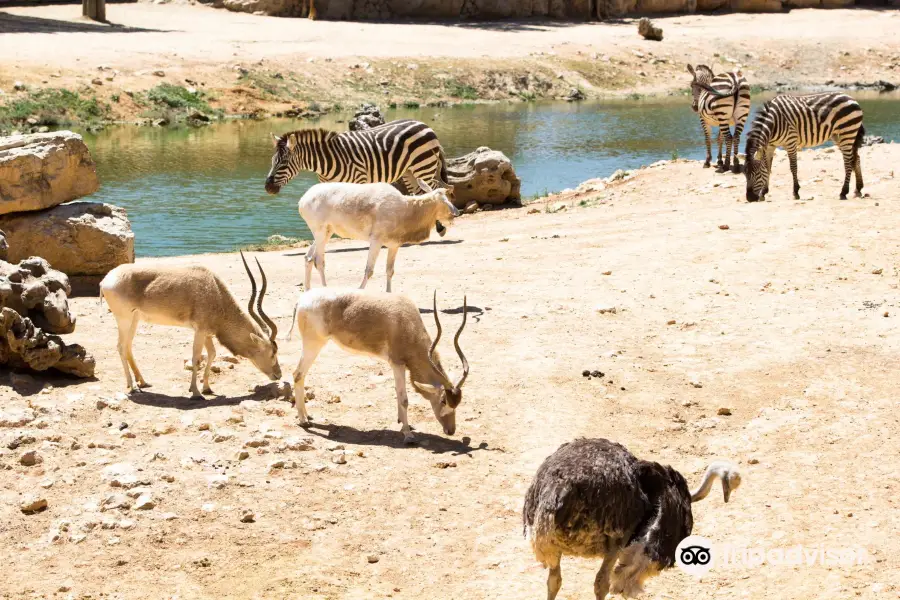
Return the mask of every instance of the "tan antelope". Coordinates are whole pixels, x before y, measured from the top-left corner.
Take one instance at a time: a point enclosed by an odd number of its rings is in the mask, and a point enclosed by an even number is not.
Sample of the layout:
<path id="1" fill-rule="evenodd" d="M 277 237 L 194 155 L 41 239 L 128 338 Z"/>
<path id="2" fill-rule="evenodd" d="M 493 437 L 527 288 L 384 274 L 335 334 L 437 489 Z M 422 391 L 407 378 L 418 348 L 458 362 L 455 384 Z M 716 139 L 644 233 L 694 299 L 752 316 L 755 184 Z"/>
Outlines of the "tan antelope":
<path id="1" fill-rule="evenodd" d="M 203 381 L 203 393 L 211 394 L 209 375 L 216 353 L 213 337 L 217 338 L 233 355 L 246 357 L 262 372 L 272 380 L 281 379 L 281 370 L 277 358 L 276 325 L 263 311 L 262 304 L 267 284 L 265 273 L 257 261 L 262 280 L 255 313 L 256 283 L 242 253 L 241 257 L 251 283 L 251 296 L 246 313 L 242 310 L 224 282 L 204 266 L 178 266 L 120 265 L 108 273 L 100 283 L 101 302 L 104 297 L 118 324 L 118 349 L 125 373 L 127 390 L 132 393 L 149 386 L 140 373 L 133 356 L 132 344 L 139 322 L 143 320 L 155 324 L 189 328 L 195 331 L 192 358 L 192 376 L 190 388 L 193 397 L 203 397 L 197 386 L 197 371 L 204 345 L 207 351 L 207 360 Z M 133 370 L 137 386 L 133 382 L 129 366 Z"/>
<path id="2" fill-rule="evenodd" d="M 407 370 L 413 388 L 430 402 L 435 416 L 447 435 L 454 435 L 456 427 L 455 412 L 462 400 L 462 387 L 469 372 L 469 366 L 458 342 L 466 322 L 467 305 L 465 301 L 462 323 L 454 338 L 454 346 L 463 365 L 463 374 L 455 385 L 447 375 L 435 350 L 442 333 L 435 297 L 433 310 L 438 335 L 432 343 L 417 307 L 409 298 L 395 294 L 353 289 L 317 288 L 303 293 L 296 304 L 291 332 L 296 328 L 302 338 L 302 355 L 294 374 L 294 395 L 300 423 L 308 426 L 309 418 L 306 410 L 304 385 L 305 377 L 322 348 L 331 340 L 346 350 L 371 356 L 388 362 L 393 370 L 398 408 L 398 418 L 405 441 L 411 444 L 415 439 L 407 420 L 408 399 L 405 380 Z"/>

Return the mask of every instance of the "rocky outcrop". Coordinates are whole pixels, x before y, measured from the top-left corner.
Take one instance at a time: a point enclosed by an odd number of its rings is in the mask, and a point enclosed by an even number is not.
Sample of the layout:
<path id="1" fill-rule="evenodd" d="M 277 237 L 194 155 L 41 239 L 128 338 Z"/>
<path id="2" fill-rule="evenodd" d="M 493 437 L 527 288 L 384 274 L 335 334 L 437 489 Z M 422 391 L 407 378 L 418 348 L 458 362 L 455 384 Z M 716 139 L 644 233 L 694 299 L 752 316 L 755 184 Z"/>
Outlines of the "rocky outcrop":
<path id="1" fill-rule="evenodd" d="M 6 232 L 9 245 L 9 260 L 18 261 L 29 256 L 39 256 L 47 260 L 53 268 L 72 276 L 102 276 L 118 265 L 134 262 L 134 238 L 125 210 L 108 204 L 89 202 L 72 202 L 41 211 L 0 216 L 0 229 Z"/>
<path id="2" fill-rule="evenodd" d="M 93 357 L 87 354 L 83 347 L 77 344 L 67 345 L 59 336 L 48 334 L 35 326 L 30 319 L 23 317 L 11 308 L 1 308 L 0 313 L 0 364 L 9 369 L 30 369 L 36 371 L 45 371 L 51 368 L 64 373 L 79 377 L 93 377 L 95 368 L 95 362 Z"/>
<path id="3" fill-rule="evenodd" d="M 67 131 L 12 136 L 0 139 L 0 215 L 17 212 L 41 210 L 94 193 L 99 187 L 94 161 L 80 135 Z"/>
<path id="4" fill-rule="evenodd" d="M 366 103 L 361 106 L 356 112 L 353 117 L 348 123 L 349 131 L 359 131 L 385 124 L 384 118 L 380 112 L 379 108 L 375 105 Z"/>
<path id="5" fill-rule="evenodd" d="M 447 164 L 448 183 L 454 186 L 454 204 L 459 208 L 464 208 L 473 201 L 481 205 L 486 204 L 495 205 L 520 202 L 520 180 L 516 175 L 510 161 L 502 152 L 493 150 L 487 147 L 481 147 L 461 157 L 448 159 Z"/>
<path id="6" fill-rule="evenodd" d="M 51 333 L 61 334 L 74 332 L 76 320 L 68 305 L 67 296 L 71 292 L 68 277 L 64 274 L 51 268 L 47 261 L 37 257 L 30 257 L 16 264 L 0 261 L 0 307 L 10 308 L 22 316 L 30 318 L 37 326 Z"/>
<path id="7" fill-rule="evenodd" d="M 8 256 L 8 243 L 6 239 L 4 231 L 0 231 L 0 260 L 6 260 Z"/>

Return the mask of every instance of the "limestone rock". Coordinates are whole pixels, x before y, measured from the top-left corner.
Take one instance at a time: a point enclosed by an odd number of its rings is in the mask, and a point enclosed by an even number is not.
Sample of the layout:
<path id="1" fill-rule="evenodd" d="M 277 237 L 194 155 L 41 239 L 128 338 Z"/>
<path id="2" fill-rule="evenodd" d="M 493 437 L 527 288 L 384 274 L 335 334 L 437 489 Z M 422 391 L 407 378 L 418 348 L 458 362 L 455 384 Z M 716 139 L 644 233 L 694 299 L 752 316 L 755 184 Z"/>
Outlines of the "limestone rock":
<path id="1" fill-rule="evenodd" d="M 0 260 L 6 260 L 8 256 L 8 243 L 6 239 L 4 231 L 0 231 Z"/>
<path id="2" fill-rule="evenodd" d="M 461 157 L 448 159 L 447 164 L 448 183 L 453 184 L 455 196 L 454 203 L 458 208 L 463 208 L 473 200 L 481 205 L 490 204 L 503 204 L 509 202 L 521 202 L 520 191 L 521 182 L 516 174 L 510 161 L 503 152 L 491 150 L 487 147 L 480 147 L 474 151 Z"/>
<path id="3" fill-rule="evenodd" d="M 10 308 L 22 316 L 30 318 L 37 326 L 48 332 L 59 334 L 73 332 L 75 327 L 75 316 L 69 309 L 67 297 L 71 290 L 68 278 L 64 273 L 51 269 L 46 260 L 36 257 L 31 257 L 21 261 L 16 265 L 0 260 L 0 308 L 5 307 Z"/>
<path id="4" fill-rule="evenodd" d="M 66 345 L 59 336 L 44 333 L 40 328 L 36 328 L 30 319 L 21 316 L 11 308 L 1 308 L 0 313 L 0 365 L 4 365 L 8 368 L 27 368 L 37 371 L 42 371 L 53 368 L 59 371 L 79 377 L 93 377 L 95 366 L 94 358 L 86 353 L 85 349 L 78 344 Z"/>
<path id="5" fill-rule="evenodd" d="M 21 135 L 0 138 L 0 215 L 17 212 L 41 210 L 94 193 L 99 187 L 95 164 L 80 135 L 67 131 Z"/>
<path id="6" fill-rule="evenodd" d="M 45 497 L 33 494 L 28 494 L 20 501 L 20 509 L 22 513 L 29 514 L 34 514 L 47 509 L 48 503 Z"/>
<path id="7" fill-rule="evenodd" d="M 385 124 L 384 118 L 380 112 L 379 108 L 375 105 L 366 103 L 361 106 L 355 113 L 353 118 L 348 122 L 349 130 L 356 131 L 365 130 Z"/>
<path id="8" fill-rule="evenodd" d="M 231 11 L 237 12 L 254 13 L 262 13 L 270 16 L 293 17 L 306 16 L 300 12 L 304 3 L 296 0 L 222 0 L 221 6 Z"/>
<path id="9" fill-rule="evenodd" d="M 651 20 L 645 17 L 640 19 L 638 26 L 638 33 L 646 39 L 656 41 L 663 41 L 663 32 L 661 28 L 654 25 Z"/>
<path id="10" fill-rule="evenodd" d="M 0 228 L 6 232 L 10 248 L 10 260 L 17 261 L 30 256 L 39 256 L 47 260 L 53 268 L 72 276 L 95 276 L 104 275 L 118 265 L 134 262 L 134 237 L 124 209 L 107 204 L 91 202 L 74 202 L 38 212 L 0 216 Z"/>

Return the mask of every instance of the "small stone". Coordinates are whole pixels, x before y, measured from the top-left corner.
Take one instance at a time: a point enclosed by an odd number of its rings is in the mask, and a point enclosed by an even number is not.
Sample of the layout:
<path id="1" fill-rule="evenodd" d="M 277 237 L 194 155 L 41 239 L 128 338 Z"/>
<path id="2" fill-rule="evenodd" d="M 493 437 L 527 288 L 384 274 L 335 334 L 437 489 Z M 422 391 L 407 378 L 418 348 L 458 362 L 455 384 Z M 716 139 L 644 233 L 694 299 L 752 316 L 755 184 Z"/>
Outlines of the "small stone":
<path id="1" fill-rule="evenodd" d="M 612 271 L 610 270 L 606 270 L 608 271 L 603 271 L 601 274 L 605 276 L 608 276 L 612 274 Z"/>
<path id="2" fill-rule="evenodd" d="M 152 431 L 154 436 L 158 436 L 165 435 L 172 433 L 176 431 L 176 427 L 170 423 L 159 423 L 154 426 Z"/>
<path id="3" fill-rule="evenodd" d="M 26 87 L 24 83 L 20 81 L 15 81 L 13 85 L 14 92 L 15 91 L 23 91 L 27 88 Z"/>
<path id="4" fill-rule="evenodd" d="M 213 437 L 213 441 L 218 443 L 223 442 L 230 440 L 234 438 L 234 433 L 229 430 L 222 429 L 216 432 Z"/>
<path id="5" fill-rule="evenodd" d="M 101 504 L 101 512 L 105 512 L 109 510 L 120 509 L 129 510 L 131 507 L 131 503 L 125 494 L 117 493 L 108 495 Z"/>
<path id="6" fill-rule="evenodd" d="M 155 76 L 160 77 L 165 77 L 166 73 L 162 70 L 154 70 L 152 74 Z"/>
<path id="7" fill-rule="evenodd" d="M 335 394 L 330 394 L 329 398 L 326 401 L 326 403 L 331 404 L 336 404 L 341 402 L 341 398 L 339 395 Z"/>
<path id="8" fill-rule="evenodd" d="M 721 407 L 717 409 L 717 414 L 721 416 L 730 416 L 732 415 L 732 411 L 730 408 L 726 407 Z"/>
<path id="9" fill-rule="evenodd" d="M 95 78 L 90 82 L 94 85 L 98 86 L 102 86 L 104 84 L 103 83 L 102 79 L 98 78 Z"/>
<path id="10" fill-rule="evenodd" d="M 149 493 L 144 493 L 139 496 L 135 501 L 134 508 L 138 510 L 147 510 L 155 508 L 156 505 L 152 498 L 152 495 Z"/>
<path id="11" fill-rule="evenodd" d="M 285 468 L 285 461 L 283 460 L 277 460 L 270 463 L 269 468 L 271 470 L 281 469 Z"/>
<path id="12" fill-rule="evenodd" d="M 367 562 L 371 564 L 373 564 L 379 562 L 380 558 L 376 555 L 368 555 L 367 558 Z"/>
<path id="13" fill-rule="evenodd" d="M 242 414 L 234 412 L 228 417 L 227 422 L 230 424 L 239 424 L 244 422 L 244 418 Z"/>
<path id="14" fill-rule="evenodd" d="M 20 456 L 19 462 L 24 466 L 34 466 L 43 463 L 43 459 L 37 452 L 32 450 L 24 453 Z"/>
<path id="15" fill-rule="evenodd" d="M 703 388 L 702 383 L 701 383 L 698 381 L 691 381 L 690 384 L 691 385 L 695 388 Z"/>
<path id="16" fill-rule="evenodd" d="M 163 520 L 168 521 L 174 520 L 178 518 L 178 515 L 175 513 L 163 513 L 158 516 Z"/>
<path id="17" fill-rule="evenodd" d="M 594 310 L 600 314 L 617 314 L 617 309 L 615 306 L 607 305 L 597 305 Z"/>
<path id="18" fill-rule="evenodd" d="M 721 230 L 728 230 L 730 229 L 729 225 L 725 224 L 722 224 L 717 227 Z"/>
<path id="19" fill-rule="evenodd" d="M 759 463 L 759 460 L 756 458 L 751 458 L 749 459 L 748 460 L 748 464 L 754 465 Z"/>
<path id="20" fill-rule="evenodd" d="M 590 370 L 583 370 L 582 372 L 582 376 L 585 377 L 590 377 L 591 375 L 591 374 Z"/>
<path id="21" fill-rule="evenodd" d="M 437 462 L 433 465 L 437 468 L 442 469 L 452 468 L 456 468 L 457 466 L 456 462 Z"/>
<path id="22" fill-rule="evenodd" d="M 169 474 L 163 474 L 160 478 L 161 480 L 166 482 L 171 483 L 175 481 L 175 477 L 173 475 Z"/>
<path id="23" fill-rule="evenodd" d="M 279 446 L 280 451 L 290 450 L 293 451 L 310 451 L 315 449 L 314 444 L 314 440 L 311 438 L 301 438 L 294 437 L 286 439 L 284 443 Z"/>
<path id="24" fill-rule="evenodd" d="M 211 562 L 208 558 L 204 557 L 203 558 L 193 561 L 193 564 L 198 567 L 205 568 L 211 566 Z"/>
<path id="25" fill-rule="evenodd" d="M 475 200 L 470 200 L 466 205 L 463 211 L 465 215 L 466 214 L 472 214 L 478 211 L 479 205 Z"/>
<path id="26" fill-rule="evenodd" d="M 197 427 L 199 431 L 206 431 L 210 430 L 211 426 L 209 422 L 198 423 Z"/>
<path id="27" fill-rule="evenodd" d="M 667 325 L 674 325 L 676 324 L 676 320 L 675 319 L 671 319 L 667 321 Z"/>
<path id="28" fill-rule="evenodd" d="M 32 494 L 28 494 L 20 501 L 20 509 L 23 514 L 33 514 L 44 511 L 48 508 L 48 501 L 42 496 Z"/>
<path id="29" fill-rule="evenodd" d="M 239 522 L 246 523 L 254 523 L 256 518 L 255 514 L 251 511 L 248 510 L 243 512 Z"/>
<path id="30" fill-rule="evenodd" d="M 228 481 L 228 475 L 213 475 L 208 477 L 207 478 L 208 486 L 217 489 L 222 489 L 227 485 Z"/>
<path id="31" fill-rule="evenodd" d="M 266 439 L 255 438 L 248 440 L 244 443 L 244 447 L 249 448 L 257 448 L 267 446 L 271 443 Z"/>
<path id="32" fill-rule="evenodd" d="M 880 275 L 883 273 L 883 269 L 881 268 L 876 268 L 872 270 L 872 274 L 876 275 Z"/>
<path id="33" fill-rule="evenodd" d="M 345 454 L 341 453 L 339 454 L 335 454 L 331 457 L 331 461 L 335 464 L 342 465 L 342 464 L 346 464 L 346 459 Z"/>
<path id="34" fill-rule="evenodd" d="M 883 313 L 883 317 L 887 318 L 888 316 L 889 318 L 889 313 L 890 312 L 886 311 Z"/>
<path id="35" fill-rule="evenodd" d="M 598 370 L 594 370 L 589 374 L 593 377 L 597 378 L 601 378 L 605 376 L 604 372 Z"/>
<path id="36" fill-rule="evenodd" d="M 244 460 L 249 458 L 249 452 L 245 450 L 242 450 L 237 452 L 235 456 L 236 460 Z"/>
<path id="37" fill-rule="evenodd" d="M 344 450 L 345 448 L 344 444 L 333 443 L 329 444 L 326 448 L 327 451 L 332 451 Z"/>

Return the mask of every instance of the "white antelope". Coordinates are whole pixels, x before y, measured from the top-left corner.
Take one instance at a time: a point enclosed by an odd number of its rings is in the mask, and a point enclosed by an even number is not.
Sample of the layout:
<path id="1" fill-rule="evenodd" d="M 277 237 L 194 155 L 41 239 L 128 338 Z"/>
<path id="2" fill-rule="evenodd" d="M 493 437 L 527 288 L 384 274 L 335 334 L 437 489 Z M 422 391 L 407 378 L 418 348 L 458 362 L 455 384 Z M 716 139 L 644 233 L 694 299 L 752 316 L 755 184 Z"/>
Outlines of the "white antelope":
<path id="1" fill-rule="evenodd" d="M 207 351 L 207 360 L 203 381 L 203 393 L 213 393 L 209 386 L 209 374 L 216 354 L 213 336 L 235 355 L 244 356 L 273 381 L 281 378 L 281 370 L 277 358 L 276 325 L 263 311 L 262 304 L 267 284 L 266 275 L 257 261 L 263 281 L 256 305 L 259 315 L 253 309 L 257 285 L 241 252 L 242 259 L 251 283 L 251 296 L 248 306 L 249 315 L 243 311 L 223 281 L 204 266 L 168 266 L 120 265 L 108 273 L 100 283 L 100 300 L 105 299 L 118 324 L 118 349 L 125 373 L 127 390 L 134 392 L 149 386 L 140 373 L 133 356 L 132 343 L 140 320 L 156 324 L 190 328 L 195 332 L 193 345 L 191 391 L 193 397 L 203 397 L 197 386 L 197 371 L 204 345 Z M 137 387 L 133 382 L 129 365 L 137 381 Z"/>
<path id="2" fill-rule="evenodd" d="M 430 402 L 435 416 L 447 435 L 454 435 L 456 427 L 455 412 L 462 400 L 462 387 L 469 372 L 469 366 L 458 342 L 466 322 L 467 305 L 464 298 L 462 323 L 454 338 L 454 346 L 463 365 L 463 373 L 455 385 L 447 375 L 435 350 L 442 333 L 435 297 L 433 310 L 438 335 L 432 343 L 416 305 L 408 298 L 396 294 L 350 289 L 318 288 L 301 294 L 294 311 L 296 329 L 302 337 L 302 356 L 294 374 L 294 397 L 301 425 L 310 424 L 305 404 L 304 382 L 306 375 L 323 347 L 332 339 L 345 350 L 373 356 L 389 363 L 393 371 L 398 407 L 398 418 L 405 441 L 411 443 L 415 439 L 407 420 L 408 397 L 404 378 L 408 370 L 412 387 Z"/>
<path id="3" fill-rule="evenodd" d="M 448 223 L 460 213 L 453 204 L 454 193 L 452 188 L 431 189 L 425 182 L 419 179 L 418 184 L 428 193 L 406 197 L 390 184 L 321 183 L 313 186 L 304 194 L 298 204 L 299 213 L 306 222 L 315 239 L 306 256 L 304 289 L 310 289 L 312 268 L 315 263 L 323 286 L 327 285 L 325 278 L 325 247 L 332 235 L 369 242 L 368 258 L 360 289 L 364 288 L 372 275 L 377 258 L 383 245 L 388 248 L 386 271 L 386 291 L 390 292 L 396 254 L 403 244 L 418 244 L 428 239 L 435 222 Z"/>

